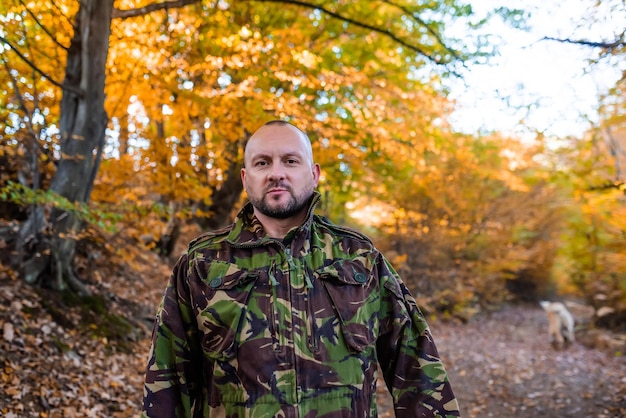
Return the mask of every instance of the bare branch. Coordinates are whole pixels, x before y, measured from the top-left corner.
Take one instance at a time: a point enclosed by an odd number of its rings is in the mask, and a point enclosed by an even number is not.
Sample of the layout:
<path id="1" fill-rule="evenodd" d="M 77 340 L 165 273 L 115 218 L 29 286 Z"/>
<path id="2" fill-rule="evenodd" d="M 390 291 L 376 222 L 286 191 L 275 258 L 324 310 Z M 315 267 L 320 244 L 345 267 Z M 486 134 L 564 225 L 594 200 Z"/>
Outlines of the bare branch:
<path id="1" fill-rule="evenodd" d="M 245 1 L 263 3 L 276 3 L 289 4 L 320 11 L 327 15 L 360 28 L 372 31 L 387 37 L 402 46 L 423 56 L 435 64 L 442 65 L 447 63 L 441 61 L 439 57 L 433 56 L 427 53 L 417 45 L 405 41 L 389 30 L 362 22 L 333 11 L 325 7 L 305 1 L 297 0 L 241 0 Z M 114 18 L 124 19 L 144 15 L 159 10 L 178 8 L 193 4 L 198 3 L 202 0 L 172 0 L 159 3 L 151 3 L 141 8 L 123 10 L 114 8 L 112 16 Z M 422 25 L 426 26 L 430 33 L 435 36 L 442 46 L 456 58 L 460 58 L 457 54 L 446 46 L 437 34 L 429 28 L 426 24 L 411 13 L 397 5 L 388 3 L 399 8 L 409 14 Z"/>
<path id="2" fill-rule="evenodd" d="M 152 12 L 159 10 L 179 8 L 184 7 L 191 4 L 200 3 L 202 0 L 170 0 L 159 3 L 151 3 L 145 6 L 133 9 L 129 9 L 123 10 L 114 8 L 112 14 L 112 18 L 118 18 L 123 19 L 146 15 Z"/>
<path id="3" fill-rule="evenodd" d="M 353 25 L 360 28 L 370 30 L 385 36 L 391 39 L 397 43 L 409 49 L 422 55 L 431 61 L 437 64 L 443 64 L 440 60 L 429 55 L 417 46 L 408 43 L 391 32 L 391 31 L 373 26 L 342 15 L 332 11 L 324 7 L 304 1 L 294 0 L 243 0 L 246 1 L 268 3 L 277 3 L 290 4 L 320 11 L 332 17 Z"/>
<path id="4" fill-rule="evenodd" d="M 542 40 L 557 41 L 557 42 L 573 44 L 586 46 L 593 47 L 597 47 L 605 49 L 613 49 L 618 47 L 622 47 L 626 46 L 626 42 L 622 37 L 612 42 L 595 42 L 583 40 L 575 40 L 567 38 L 559 38 L 549 37 L 545 36 Z"/>
<path id="5" fill-rule="evenodd" d="M 401 5 L 396 4 L 389 0 L 383 0 L 383 2 L 388 4 L 399 9 L 406 14 L 412 17 L 416 22 L 422 26 L 437 40 L 439 44 L 455 58 L 460 60 L 460 57 L 457 52 L 448 47 L 443 41 L 440 35 L 431 28 L 425 21 L 409 10 L 405 7 Z"/>
<path id="6" fill-rule="evenodd" d="M 625 188 L 623 187 L 626 183 L 617 181 L 613 182 L 608 180 L 603 183 L 602 184 L 589 186 L 586 190 L 591 191 L 604 191 L 613 189 L 622 190 Z"/>
<path id="7" fill-rule="evenodd" d="M 9 46 L 12 51 L 23 61 L 35 71 L 54 85 L 66 91 L 69 91 L 81 97 L 85 94 L 83 91 L 63 84 L 55 80 L 49 75 L 36 66 L 36 65 L 25 56 L 9 41 L 5 37 L 0 36 L 0 42 L 4 43 Z"/>
<path id="8" fill-rule="evenodd" d="M 27 12 L 33 19 L 36 23 L 48 36 L 56 44 L 61 48 L 67 51 L 68 47 L 65 46 L 58 42 L 58 40 L 54 36 L 41 22 L 23 1 L 24 0 L 20 0 L 20 2 Z"/>

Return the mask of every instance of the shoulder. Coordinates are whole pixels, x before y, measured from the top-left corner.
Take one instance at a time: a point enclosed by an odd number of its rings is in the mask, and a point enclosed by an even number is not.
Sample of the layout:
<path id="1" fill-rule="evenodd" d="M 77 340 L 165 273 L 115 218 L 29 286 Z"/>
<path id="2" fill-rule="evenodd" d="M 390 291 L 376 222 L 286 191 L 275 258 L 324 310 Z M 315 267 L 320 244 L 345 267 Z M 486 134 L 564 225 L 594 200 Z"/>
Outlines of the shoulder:
<path id="1" fill-rule="evenodd" d="M 215 246 L 219 246 L 224 244 L 229 234 L 232 230 L 233 224 L 224 227 L 216 230 L 206 232 L 200 235 L 191 241 L 188 245 L 188 253 L 192 253 L 206 248 L 210 248 Z"/>
<path id="2" fill-rule="evenodd" d="M 315 225 L 322 230 L 323 233 L 331 235 L 336 239 L 345 240 L 351 240 L 359 243 L 363 246 L 368 247 L 375 251 L 374 244 L 368 236 L 353 228 L 344 226 L 337 225 L 323 216 L 315 215 L 314 220 Z"/>

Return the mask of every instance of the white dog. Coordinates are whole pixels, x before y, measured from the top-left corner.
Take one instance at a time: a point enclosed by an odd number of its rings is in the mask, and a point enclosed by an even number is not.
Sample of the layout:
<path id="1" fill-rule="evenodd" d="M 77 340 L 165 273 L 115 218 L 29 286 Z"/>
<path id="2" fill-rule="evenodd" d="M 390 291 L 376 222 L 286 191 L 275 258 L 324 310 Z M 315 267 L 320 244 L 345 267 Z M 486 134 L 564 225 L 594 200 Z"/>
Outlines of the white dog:
<path id="1" fill-rule="evenodd" d="M 561 348 L 574 342 L 574 319 L 563 303 L 557 302 L 541 301 L 540 304 L 547 314 L 549 323 L 549 334 L 551 342 L 555 348 Z"/>

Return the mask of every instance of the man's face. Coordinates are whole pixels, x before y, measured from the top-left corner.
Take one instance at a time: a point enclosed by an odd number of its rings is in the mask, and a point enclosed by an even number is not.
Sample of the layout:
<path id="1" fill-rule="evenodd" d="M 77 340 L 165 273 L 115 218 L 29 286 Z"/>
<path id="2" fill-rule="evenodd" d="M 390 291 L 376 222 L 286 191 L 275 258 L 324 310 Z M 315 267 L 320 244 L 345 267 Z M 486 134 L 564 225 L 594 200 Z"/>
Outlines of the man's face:
<path id="1" fill-rule="evenodd" d="M 290 125 L 267 125 L 260 128 L 248 142 L 245 153 L 245 167 L 241 171 L 242 181 L 250 201 L 256 210 L 269 218 L 287 219 L 300 214 L 305 210 L 309 200 L 318 184 L 320 170 L 319 165 L 313 163 L 310 145 L 307 140 L 298 129 Z"/>

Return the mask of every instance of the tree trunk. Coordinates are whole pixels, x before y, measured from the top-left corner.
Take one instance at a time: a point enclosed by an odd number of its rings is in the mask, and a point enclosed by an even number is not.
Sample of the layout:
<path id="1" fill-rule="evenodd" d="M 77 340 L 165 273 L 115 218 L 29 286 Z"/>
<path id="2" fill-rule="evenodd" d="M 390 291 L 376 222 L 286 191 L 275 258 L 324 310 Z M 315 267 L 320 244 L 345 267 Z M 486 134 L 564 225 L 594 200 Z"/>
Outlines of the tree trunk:
<path id="1" fill-rule="evenodd" d="M 240 199 L 243 189 L 240 175 L 241 163 L 233 161 L 229 165 L 225 181 L 221 185 L 219 189 L 215 189 L 211 197 L 213 202 L 207 207 L 202 207 L 203 210 L 212 214 L 208 217 L 203 217 L 198 219 L 198 223 L 204 230 L 212 230 L 220 228 L 232 221 L 232 210 Z"/>
<path id="2" fill-rule="evenodd" d="M 199 201 L 198 208 L 205 212 L 211 213 L 209 216 L 197 217 L 195 219 L 196 223 L 203 229 L 208 230 L 212 230 L 220 228 L 232 221 L 232 210 L 240 199 L 243 191 L 243 185 L 241 181 L 240 171 L 243 164 L 243 150 L 247 141 L 251 135 L 247 130 L 244 136 L 238 141 L 231 143 L 222 157 L 228 159 L 228 166 L 223 174 L 225 179 L 219 188 L 213 190 L 211 197 L 211 205 L 206 205 Z M 202 167 L 207 166 L 204 163 Z"/>
<path id="3" fill-rule="evenodd" d="M 60 147 L 61 155 L 57 170 L 51 183 L 50 189 L 71 202 L 79 204 L 88 202 L 100 161 L 108 118 L 104 109 L 105 70 L 108 51 L 113 0 L 82 0 L 74 24 L 74 35 L 68 52 L 60 119 L 61 142 Z M 74 274 L 72 263 L 76 248 L 76 233 L 81 229 L 81 220 L 71 213 L 57 209 L 47 210 L 43 207 L 36 207 L 20 229 L 17 245 L 19 262 L 27 282 L 60 290 L 70 288 L 79 293 L 88 293 L 86 288 Z"/>

